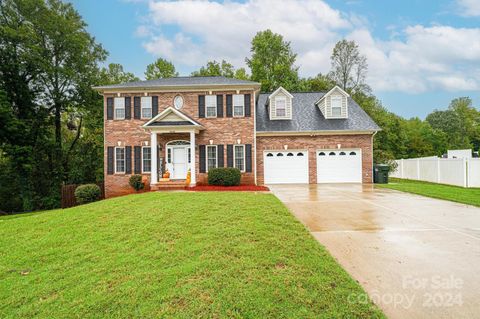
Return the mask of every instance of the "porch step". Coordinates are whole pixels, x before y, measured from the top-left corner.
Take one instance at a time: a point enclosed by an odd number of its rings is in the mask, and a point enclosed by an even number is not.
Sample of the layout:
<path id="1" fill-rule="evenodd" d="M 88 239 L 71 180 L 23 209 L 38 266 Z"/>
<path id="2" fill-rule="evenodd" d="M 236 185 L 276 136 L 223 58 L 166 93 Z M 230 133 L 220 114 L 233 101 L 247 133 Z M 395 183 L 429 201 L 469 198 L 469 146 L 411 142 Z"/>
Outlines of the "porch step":
<path id="1" fill-rule="evenodd" d="M 186 186 L 186 181 L 184 180 L 172 180 L 168 181 L 165 181 L 159 182 L 155 184 L 151 184 L 151 190 L 153 191 L 172 190 L 183 190 Z"/>

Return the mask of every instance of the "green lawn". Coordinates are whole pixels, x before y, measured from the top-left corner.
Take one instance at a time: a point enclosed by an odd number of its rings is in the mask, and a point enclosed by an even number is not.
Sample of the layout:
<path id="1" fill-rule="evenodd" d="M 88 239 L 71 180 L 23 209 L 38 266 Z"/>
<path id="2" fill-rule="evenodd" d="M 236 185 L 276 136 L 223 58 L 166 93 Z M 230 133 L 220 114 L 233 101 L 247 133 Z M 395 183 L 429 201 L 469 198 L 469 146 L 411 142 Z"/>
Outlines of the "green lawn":
<path id="1" fill-rule="evenodd" d="M 480 206 L 480 188 L 466 188 L 454 186 L 419 181 L 407 180 L 395 178 L 389 178 L 389 184 L 376 184 L 376 186 L 386 188 L 412 193 L 434 198 L 442 199 L 462 203 L 476 206 Z"/>
<path id="2" fill-rule="evenodd" d="M 306 230 L 272 194 L 236 192 L 183 192 L 161 193 L 156 192 L 120 197 L 74 208 L 0 218 L 0 318 L 136 318 L 171 317 L 184 318 L 203 317 L 226 318 L 303 318 L 324 317 L 362 318 L 383 317 L 381 311 L 361 298 L 349 298 L 363 294 L 362 289 L 309 234 Z"/>

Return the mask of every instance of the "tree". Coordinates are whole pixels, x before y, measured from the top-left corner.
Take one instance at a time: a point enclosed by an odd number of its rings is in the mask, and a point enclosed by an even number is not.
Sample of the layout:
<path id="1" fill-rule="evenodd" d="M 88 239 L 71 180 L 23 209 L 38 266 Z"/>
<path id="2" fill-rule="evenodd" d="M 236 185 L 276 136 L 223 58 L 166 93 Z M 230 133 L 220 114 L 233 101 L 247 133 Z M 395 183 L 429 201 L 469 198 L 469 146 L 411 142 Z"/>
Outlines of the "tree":
<path id="1" fill-rule="evenodd" d="M 289 42 L 284 41 L 282 36 L 274 33 L 270 30 L 266 30 L 257 33 L 251 42 L 251 49 L 252 55 L 250 59 L 246 58 L 246 64 L 250 67 L 252 74 L 251 79 L 262 84 L 261 90 L 265 92 L 274 90 L 281 86 L 288 90 L 294 89 L 298 82 L 298 67 L 295 66 L 296 56 L 292 51 Z"/>
<path id="2" fill-rule="evenodd" d="M 234 77 L 235 71 L 233 65 L 223 60 L 220 63 L 214 60 L 212 61 L 208 61 L 206 65 L 201 67 L 198 71 L 195 71 L 190 74 L 193 76 L 222 76 L 232 78 Z"/>
<path id="3" fill-rule="evenodd" d="M 134 75 L 134 74 L 129 72 L 125 72 L 121 64 L 110 63 L 106 68 L 102 68 L 100 72 L 100 82 L 102 85 L 123 83 L 135 81 L 139 81 L 139 78 Z"/>
<path id="4" fill-rule="evenodd" d="M 146 70 L 145 75 L 146 80 L 151 80 L 161 78 L 166 78 L 178 76 L 178 72 L 176 72 L 175 65 L 174 67 L 173 63 L 166 60 L 162 58 L 158 58 L 155 62 L 148 65 L 147 66 Z"/>
<path id="5" fill-rule="evenodd" d="M 368 67 L 366 57 L 360 54 L 358 45 L 353 41 L 348 41 L 344 39 L 336 43 L 331 56 L 331 65 L 332 69 L 330 73 L 330 77 L 344 90 L 350 92 L 354 92 L 358 91 L 363 92 L 367 92 L 371 89 L 365 83 L 366 74 Z"/>
<path id="6" fill-rule="evenodd" d="M 297 91 L 311 92 L 309 91 L 328 91 L 332 89 L 335 85 L 335 81 L 332 80 L 328 75 L 324 75 L 320 73 L 317 76 L 308 78 L 300 78 L 296 88 Z"/>

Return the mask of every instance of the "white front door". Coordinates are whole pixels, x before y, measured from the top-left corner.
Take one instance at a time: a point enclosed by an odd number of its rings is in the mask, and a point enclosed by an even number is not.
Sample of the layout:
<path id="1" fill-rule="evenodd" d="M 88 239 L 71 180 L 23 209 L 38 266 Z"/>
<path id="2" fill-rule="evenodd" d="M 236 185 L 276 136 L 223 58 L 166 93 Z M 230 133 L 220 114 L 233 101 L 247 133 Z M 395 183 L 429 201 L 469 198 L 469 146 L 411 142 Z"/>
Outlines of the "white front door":
<path id="1" fill-rule="evenodd" d="M 185 146 L 174 146 L 176 147 L 172 147 L 172 167 L 171 178 L 174 179 L 186 179 L 187 171 L 187 147 Z"/>
<path id="2" fill-rule="evenodd" d="M 316 152 L 317 162 L 317 183 L 362 183 L 362 158 L 360 149 L 335 149 L 333 150 L 319 150 Z"/>
<path id="3" fill-rule="evenodd" d="M 300 150 L 292 151 L 288 150 L 282 151 L 264 151 L 264 176 L 265 184 L 294 184 L 296 183 L 305 184 L 309 182 L 308 163 L 308 150 Z"/>

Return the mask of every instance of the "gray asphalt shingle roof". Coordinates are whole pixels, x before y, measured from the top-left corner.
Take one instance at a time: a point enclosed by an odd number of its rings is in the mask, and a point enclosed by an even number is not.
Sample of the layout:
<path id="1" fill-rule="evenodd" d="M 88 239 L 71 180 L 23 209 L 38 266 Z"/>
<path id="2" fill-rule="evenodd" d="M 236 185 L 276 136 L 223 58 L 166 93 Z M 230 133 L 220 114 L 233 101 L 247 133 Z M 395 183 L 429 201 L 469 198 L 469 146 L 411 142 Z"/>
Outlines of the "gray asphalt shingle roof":
<path id="1" fill-rule="evenodd" d="M 254 82 L 252 81 L 229 78 L 221 76 L 206 76 L 192 77 L 178 77 L 164 78 L 152 80 L 138 81 L 119 84 L 112 85 L 98 86 L 94 88 L 99 89 L 106 89 L 129 88 L 140 88 L 159 87 L 182 86 L 202 86 L 241 85 L 247 85 L 260 86 L 260 83 Z"/>
<path id="2" fill-rule="evenodd" d="M 292 104 L 292 120 L 270 120 L 267 106 L 269 93 L 263 93 L 259 95 L 256 111 L 256 130 L 259 132 L 271 132 L 292 131 L 296 132 L 307 131 L 335 131 L 340 130 L 363 131 L 376 131 L 381 129 L 378 126 L 352 98 L 348 98 L 348 119 L 325 119 L 319 108 L 315 103 L 327 92 L 305 92 L 293 93 L 289 92 L 293 95 Z"/>

